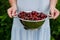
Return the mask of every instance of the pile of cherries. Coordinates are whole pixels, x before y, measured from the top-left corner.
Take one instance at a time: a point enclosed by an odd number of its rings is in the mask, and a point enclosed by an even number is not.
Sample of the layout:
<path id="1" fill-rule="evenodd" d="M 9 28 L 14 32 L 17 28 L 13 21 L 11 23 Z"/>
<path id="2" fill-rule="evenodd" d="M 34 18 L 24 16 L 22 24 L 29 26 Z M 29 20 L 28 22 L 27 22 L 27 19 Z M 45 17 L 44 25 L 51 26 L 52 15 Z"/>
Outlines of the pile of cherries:
<path id="1" fill-rule="evenodd" d="M 39 12 L 35 11 L 29 12 L 21 11 L 18 16 L 18 17 L 23 19 L 26 20 L 41 20 L 47 17 L 47 15 L 42 12 Z"/>

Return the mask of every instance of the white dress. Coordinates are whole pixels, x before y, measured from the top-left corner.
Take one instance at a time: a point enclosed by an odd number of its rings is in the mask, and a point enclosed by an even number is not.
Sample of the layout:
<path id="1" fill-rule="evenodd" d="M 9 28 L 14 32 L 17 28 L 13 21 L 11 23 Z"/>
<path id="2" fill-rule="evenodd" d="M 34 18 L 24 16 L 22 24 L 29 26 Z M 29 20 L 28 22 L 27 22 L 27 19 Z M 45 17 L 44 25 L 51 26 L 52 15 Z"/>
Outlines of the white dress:
<path id="1" fill-rule="evenodd" d="M 13 18 L 13 22 L 11 36 L 11 40 L 50 40 L 50 29 L 49 18 L 46 19 L 44 23 L 41 27 L 41 28 L 33 30 L 25 30 L 23 25 L 19 20 L 18 18 Z M 17 0 L 17 7 L 18 11 L 16 12 L 20 13 L 18 12 L 23 10 L 24 11 L 34 11 L 32 10 L 37 11 L 46 12 L 44 13 L 49 14 L 49 8 L 50 0 Z"/>

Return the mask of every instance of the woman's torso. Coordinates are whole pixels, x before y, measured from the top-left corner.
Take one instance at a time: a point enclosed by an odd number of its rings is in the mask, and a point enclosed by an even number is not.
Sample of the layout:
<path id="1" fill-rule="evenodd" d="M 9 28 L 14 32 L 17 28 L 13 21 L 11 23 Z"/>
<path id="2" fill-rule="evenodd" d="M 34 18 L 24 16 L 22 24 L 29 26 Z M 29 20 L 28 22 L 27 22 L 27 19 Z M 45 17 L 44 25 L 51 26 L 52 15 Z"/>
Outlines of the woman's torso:
<path id="1" fill-rule="evenodd" d="M 32 10 L 37 11 L 42 11 L 40 12 L 44 11 L 43 12 L 49 11 L 49 6 L 50 0 L 17 0 L 17 3 L 18 11 L 34 11 Z"/>

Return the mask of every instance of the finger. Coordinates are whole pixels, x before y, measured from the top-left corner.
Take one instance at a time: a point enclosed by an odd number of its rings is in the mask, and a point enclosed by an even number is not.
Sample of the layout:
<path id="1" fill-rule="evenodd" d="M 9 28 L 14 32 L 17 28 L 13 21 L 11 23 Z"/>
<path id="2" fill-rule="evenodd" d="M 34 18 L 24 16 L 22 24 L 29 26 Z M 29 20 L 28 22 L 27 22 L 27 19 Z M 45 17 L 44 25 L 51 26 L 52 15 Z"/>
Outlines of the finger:
<path id="1" fill-rule="evenodd" d="M 16 16 L 16 10 L 13 10 L 12 15 L 13 17 Z"/>
<path id="2" fill-rule="evenodd" d="M 54 10 L 51 10 L 51 16 L 53 19 L 54 15 Z"/>
<path id="3" fill-rule="evenodd" d="M 18 13 L 16 11 L 16 15 L 13 17 L 18 17 Z"/>
<path id="4" fill-rule="evenodd" d="M 11 19 L 12 17 L 12 10 L 9 8 L 7 11 L 8 14 Z"/>
<path id="5" fill-rule="evenodd" d="M 55 19 L 59 16 L 59 12 L 56 8 L 54 19 Z"/>

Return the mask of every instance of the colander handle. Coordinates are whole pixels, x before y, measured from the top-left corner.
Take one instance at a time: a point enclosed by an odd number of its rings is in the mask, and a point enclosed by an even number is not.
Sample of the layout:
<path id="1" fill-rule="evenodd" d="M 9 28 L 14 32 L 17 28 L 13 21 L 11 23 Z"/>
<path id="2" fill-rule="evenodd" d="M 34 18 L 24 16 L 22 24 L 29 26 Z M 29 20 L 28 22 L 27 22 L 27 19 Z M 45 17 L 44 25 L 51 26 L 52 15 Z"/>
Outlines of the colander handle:
<path id="1" fill-rule="evenodd" d="M 50 16 L 52 15 L 48 15 L 46 16 L 50 19 L 54 19 Z"/>

